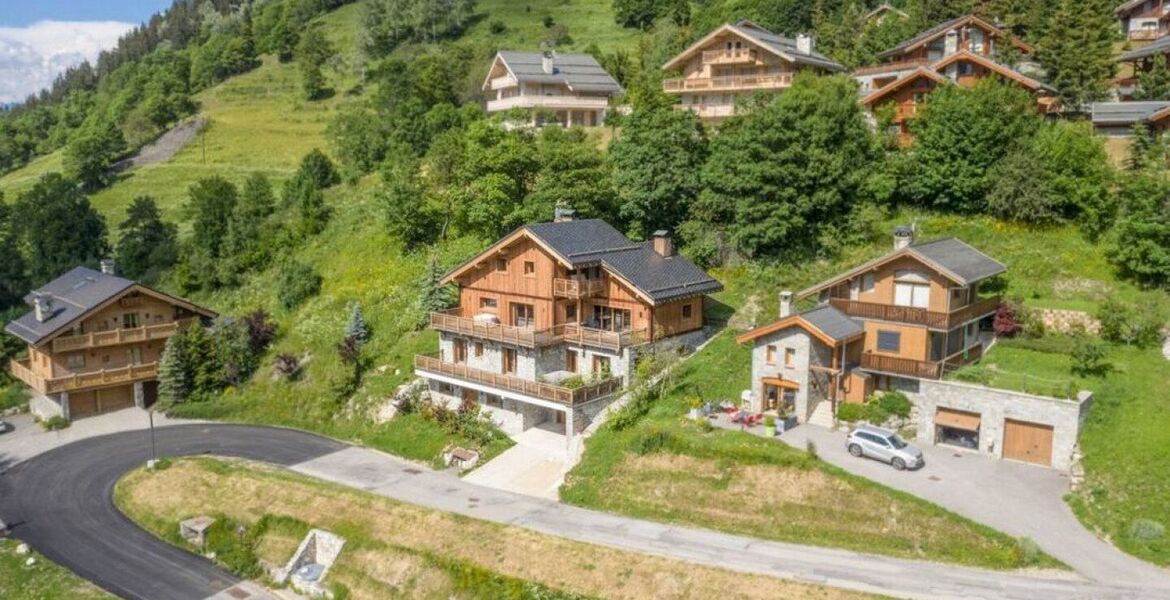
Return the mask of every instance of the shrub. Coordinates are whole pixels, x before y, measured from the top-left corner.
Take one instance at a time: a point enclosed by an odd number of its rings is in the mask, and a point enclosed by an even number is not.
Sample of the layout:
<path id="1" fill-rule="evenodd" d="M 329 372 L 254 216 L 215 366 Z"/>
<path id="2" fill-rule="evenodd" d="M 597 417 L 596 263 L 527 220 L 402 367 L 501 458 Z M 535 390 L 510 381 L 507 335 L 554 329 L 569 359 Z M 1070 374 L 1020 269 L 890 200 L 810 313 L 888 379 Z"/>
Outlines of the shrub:
<path id="1" fill-rule="evenodd" d="M 1113 299 L 1109 299 L 1101 305 L 1097 317 L 1101 324 L 1100 335 L 1104 340 L 1145 348 L 1156 344 L 1160 341 L 1162 321 L 1155 309 L 1147 305 L 1139 309 L 1133 305 L 1125 304 Z"/>
<path id="2" fill-rule="evenodd" d="M 842 421 L 849 422 L 856 422 L 862 420 L 865 414 L 865 406 L 862 404 L 842 402 L 837 406 L 837 418 Z"/>
<path id="3" fill-rule="evenodd" d="M 806 440 L 806 447 L 805 449 L 809 456 L 814 460 L 820 459 L 819 458 L 817 447 L 814 441 L 810 439 L 811 440 Z"/>
<path id="4" fill-rule="evenodd" d="M 295 308 L 306 300 L 319 292 L 322 281 L 321 277 L 311 266 L 290 259 L 280 270 L 280 274 L 277 283 L 277 297 L 284 308 L 290 310 Z"/>
<path id="5" fill-rule="evenodd" d="M 1087 376 L 1103 376 L 1109 369 L 1109 365 L 1104 362 L 1105 350 L 1100 343 L 1087 336 L 1078 336 L 1071 354 L 1073 361 L 1070 370 L 1074 375 Z"/>
<path id="6" fill-rule="evenodd" d="M 764 420 L 764 426 L 767 428 L 774 428 L 776 425 L 776 421 L 775 417 L 768 415 Z"/>
<path id="7" fill-rule="evenodd" d="M 0 388 L 0 410 L 4 410 L 25 404 L 28 400 L 24 387 L 15 383 Z"/>
<path id="8" fill-rule="evenodd" d="M 283 353 L 275 356 L 273 367 L 276 373 L 281 376 L 290 380 L 294 380 L 299 375 L 301 367 L 300 360 L 295 355 L 288 353 Z"/>
<path id="9" fill-rule="evenodd" d="M 205 550 L 215 553 L 216 560 L 224 565 L 232 572 L 242 577 L 253 578 L 260 576 L 262 571 L 254 550 L 258 535 L 254 528 L 250 530 L 242 525 L 220 514 L 206 532 L 205 543 Z"/>
<path id="10" fill-rule="evenodd" d="M 635 391 L 633 396 L 625 406 L 611 415 L 609 422 L 611 428 L 615 431 L 621 431 L 628 428 L 638 422 L 645 413 L 649 411 L 652 404 L 659 398 L 661 391 L 660 385 L 649 387 Z"/>
<path id="11" fill-rule="evenodd" d="M 631 444 L 631 450 L 638 455 L 644 455 L 659 451 L 672 445 L 675 441 L 674 436 L 670 431 L 656 427 L 652 427 L 641 435 L 635 437 Z"/>
<path id="12" fill-rule="evenodd" d="M 55 415 L 41 422 L 42 426 L 49 431 L 55 431 L 64 429 L 70 426 L 70 421 L 59 415 Z"/>
<path id="13" fill-rule="evenodd" d="M 1034 540 L 1028 537 L 1021 537 L 1016 540 L 1016 550 L 1018 557 L 1018 564 L 1022 566 L 1028 566 L 1036 564 L 1042 555 L 1042 551 Z"/>
<path id="14" fill-rule="evenodd" d="M 905 418 L 909 417 L 912 407 L 912 403 L 905 394 L 899 391 L 888 391 L 877 397 L 877 406 L 886 413 L 900 417 Z"/>
<path id="15" fill-rule="evenodd" d="M 992 373 L 986 367 L 980 366 L 970 366 L 955 372 L 955 379 L 963 382 L 972 383 L 983 385 L 989 385 L 992 379 Z"/>
<path id="16" fill-rule="evenodd" d="M 993 317 L 993 330 L 997 336 L 1011 337 L 1019 333 L 1021 326 L 1018 319 L 1016 306 L 1010 303 L 1004 302 L 999 305 Z"/>
<path id="17" fill-rule="evenodd" d="M 494 35 L 500 35 L 506 33 L 508 28 L 502 21 L 496 20 L 492 21 L 489 27 L 490 32 Z"/>
<path id="18" fill-rule="evenodd" d="M 1151 541 L 1161 539 L 1165 534 L 1165 526 L 1160 522 L 1148 519 L 1137 519 L 1130 524 L 1129 533 L 1132 538 L 1143 541 Z"/>

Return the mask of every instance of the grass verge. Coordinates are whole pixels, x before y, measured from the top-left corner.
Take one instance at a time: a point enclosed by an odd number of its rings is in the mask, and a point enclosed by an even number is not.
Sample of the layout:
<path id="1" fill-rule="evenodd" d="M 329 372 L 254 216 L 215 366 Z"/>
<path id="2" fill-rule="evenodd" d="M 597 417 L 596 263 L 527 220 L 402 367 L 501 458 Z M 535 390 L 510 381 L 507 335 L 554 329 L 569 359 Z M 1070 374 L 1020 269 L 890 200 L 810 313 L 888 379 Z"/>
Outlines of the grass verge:
<path id="1" fill-rule="evenodd" d="M 114 598 L 102 590 L 35 552 L 22 555 L 15 551 L 20 542 L 10 539 L 0 539 L 0 597 L 9 600 L 46 600 L 59 599 L 82 600 Z M 36 560 L 34 566 L 27 566 L 26 562 L 30 557 Z"/>
<path id="2" fill-rule="evenodd" d="M 120 509 L 135 521 L 166 540 L 176 542 L 177 521 L 199 514 L 214 514 L 248 525 L 266 518 L 283 525 L 265 528 L 273 537 L 261 536 L 254 549 L 267 560 L 282 561 L 295 539 L 309 526 L 330 530 L 346 538 L 346 546 L 328 578 L 345 586 L 352 598 L 408 597 L 413 598 L 706 598 L 718 596 L 744 598 L 854 598 L 862 596 L 838 590 L 737 573 L 579 543 L 401 503 L 264 466 L 207 458 L 177 459 L 168 469 L 150 472 L 141 469 L 128 474 L 115 488 L 115 499 Z"/>

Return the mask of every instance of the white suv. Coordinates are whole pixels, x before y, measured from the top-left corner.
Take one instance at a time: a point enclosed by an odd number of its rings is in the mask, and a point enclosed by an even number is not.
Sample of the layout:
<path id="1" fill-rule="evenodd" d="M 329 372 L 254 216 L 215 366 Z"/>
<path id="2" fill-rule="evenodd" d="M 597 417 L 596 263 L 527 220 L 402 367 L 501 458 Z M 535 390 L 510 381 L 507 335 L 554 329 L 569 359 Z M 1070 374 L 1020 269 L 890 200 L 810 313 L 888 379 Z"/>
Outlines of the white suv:
<path id="1" fill-rule="evenodd" d="M 925 464 L 922 452 L 901 439 L 895 432 L 877 427 L 866 425 L 862 425 L 850 432 L 847 441 L 847 448 L 850 454 L 856 457 L 869 457 L 889 463 L 897 470 L 919 468 Z"/>

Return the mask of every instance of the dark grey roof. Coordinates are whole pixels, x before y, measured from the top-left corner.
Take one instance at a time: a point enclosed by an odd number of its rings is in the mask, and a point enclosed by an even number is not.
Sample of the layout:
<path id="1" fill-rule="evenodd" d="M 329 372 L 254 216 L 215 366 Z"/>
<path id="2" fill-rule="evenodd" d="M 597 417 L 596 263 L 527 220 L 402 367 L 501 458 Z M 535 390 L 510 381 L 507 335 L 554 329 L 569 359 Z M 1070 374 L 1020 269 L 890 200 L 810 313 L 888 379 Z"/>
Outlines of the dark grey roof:
<path id="1" fill-rule="evenodd" d="M 1129 0 L 1116 7 L 1115 14 L 1120 15 L 1121 13 L 1128 12 L 1144 4 L 1148 0 Z"/>
<path id="2" fill-rule="evenodd" d="M 940 267 L 959 279 L 958 283 L 965 285 L 1005 272 L 1007 267 L 957 238 L 945 238 L 940 240 L 910 245 L 910 251 L 927 261 Z"/>
<path id="3" fill-rule="evenodd" d="M 553 73 L 546 73 L 543 67 L 543 52 L 500 51 L 498 54 L 519 82 L 564 84 L 572 90 L 581 92 L 620 93 L 624 90 L 618 83 L 590 54 L 564 54 L 554 53 L 553 58 Z"/>
<path id="4" fill-rule="evenodd" d="M 877 54 L 877 58 L 882 59 L 900 54 L 908 48 L 951 28 L 969 17 L 971 15 L 964 15 L 950 20 L 925 30 L 892 48 Z"/>
<path id="5" fill-rule="evenodd" d="M 1145 46 L 1127 51 L 1118 56 L 1116 62 L 1125 62 L 1132 61 L 1153 56 L 1159 53 L 1170 53 L 1170 37 L 1164 37 Z"/>
<path id="6" fill-rule="evenodd" d="M 24 298 L 31 305 L 35 294 L 47 295 L 51 302 L 50 317 L 43 322 L 37 321 L 34 310 L 6 324 L 5 331 L 35 346 L 90 310 L 104 303 L 134 285 L 133 281 L 83 267 L 77 267 L 47 284 Z"/>
<path id="7" fill-rule="evenodd" d="M 836 341 L 843 341 L 863 333 L 864 329 L 862 324 L 830 305 L 825 304 L 799 314 L 800 317 Z"/>
<path id="8" fill-rule="evenodd" d="M 665 257 L 657 253 L 649 242 L 633 242 L 604 221 L 598 218 L 527 225 L 525 229 L 577 268 L 598 265 L 604 265 L 658 304 L 690 296 L 715 292 L 722 289 L 722 284 L 685 258 L 677 255 Z"/>
<path id="9" fill-rule="evenodd" d="M 735 24 L 735 27 L 759 43 L 791 57 L 795 63 L 815 66 L 832 71 L 844 71 L 845 67 L 839 63 L 814 50 L 807 54 L 802 52 L 798 49 L 796 40 L 773 33 L 754 24 L 749 21 L 741 20 Z"/>
<path id="10" fill-rule="evenodd" d="M 1128 125 L 1147 120 L 1152 114 L 1170 106 L 1170 101 L 1142 101 L 1140 102 L 1098 102 L 1091 105 L 1092 122 L 1097 125 L 1110 125 L 1123 124 Z"/>

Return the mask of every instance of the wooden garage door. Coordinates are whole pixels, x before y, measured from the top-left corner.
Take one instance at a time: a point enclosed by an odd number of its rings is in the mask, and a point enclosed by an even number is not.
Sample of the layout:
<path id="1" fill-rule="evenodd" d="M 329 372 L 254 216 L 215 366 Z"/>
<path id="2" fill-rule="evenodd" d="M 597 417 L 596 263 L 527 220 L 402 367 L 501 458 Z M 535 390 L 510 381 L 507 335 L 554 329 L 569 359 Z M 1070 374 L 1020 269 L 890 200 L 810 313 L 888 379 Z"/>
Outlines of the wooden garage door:
<path id="1" fill-rule="evenodd" d="M 1012 459 L 1050 466 L 1052 461 L 1053 426 L 1010 420 L 1005 420 L 1004 443 L 1004 458 Z"/>
<path id="2" fill-rule="evenodd" d="M 69 395 L 70 417 L 73 419 L 130 407 L 134 405 L 132 386 L 115 387 L 83 392 L 74 392 Z"/>

